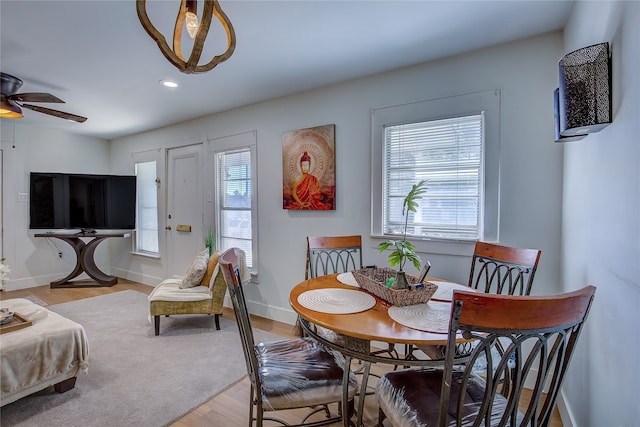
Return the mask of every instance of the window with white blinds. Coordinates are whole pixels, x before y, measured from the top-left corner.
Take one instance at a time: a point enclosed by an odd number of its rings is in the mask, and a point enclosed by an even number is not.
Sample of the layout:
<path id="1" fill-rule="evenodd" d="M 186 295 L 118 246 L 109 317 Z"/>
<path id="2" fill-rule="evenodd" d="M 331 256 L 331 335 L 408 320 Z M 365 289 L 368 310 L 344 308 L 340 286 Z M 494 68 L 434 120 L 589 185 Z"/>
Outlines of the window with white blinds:
<path id="1" fill-rule="evenodd" d="M 241 248 L 245 253 L 248 269 L 253 267 L 253 181 L 252 150 L 248 147 L 216 152 L 217 211 L 218 224 L 217 229 L 219 248 L 220 252 L 232 247 Z"/>
<path id="2" fill-rule="evenodd" d="M 136 188 L 136 195 L 137 199 L 136 208 L 136 214 L 135 251 L 152 255 L 159 255 L 158 230 L 158 196 L 157 173 L 156 161 L 135 162 Z"/>
<path id="3" fill-rule="evenodd" d="M 438 254 L 467 255 L 475 240 L 498 241 L 500 201 L 500 144 L 501 90 L 497 89 L 392 105 L 371 110 L 371 178 L 371 238 L 384 240 L 400 236 L 403 228 L 402 202 L 412 186 L 422 180 L 427 180 L 427 191 L 418 202 L 417 212 L 408 214 L 408 238 L 412 240 L 418 252 Z"/>
<path id="4" fill-rule="evenodd" d="M 383 234 L 388 235 L 401 235 L 404 231 L 405 218 L 402 211 L 403 200 L 413 185 L 422 180 L 427 180 L 427 191 L 419 201 L 417 212 L 409 212 L 407 235 L 417 237 L 468 240 L 479 239 L 482 234 L 482 224 L 484 129 L 483 113 L 459 117 L 384 126 L 383 219 Z"/>

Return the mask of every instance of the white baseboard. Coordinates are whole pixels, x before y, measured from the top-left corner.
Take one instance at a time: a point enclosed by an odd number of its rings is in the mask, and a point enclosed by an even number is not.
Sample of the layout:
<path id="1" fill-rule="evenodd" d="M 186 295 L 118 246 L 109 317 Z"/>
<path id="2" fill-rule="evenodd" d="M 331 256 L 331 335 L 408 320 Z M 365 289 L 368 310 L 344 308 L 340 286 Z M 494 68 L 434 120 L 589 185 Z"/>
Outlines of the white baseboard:
<path id="1" fill-rule="evenodd" d="M 276 307 L 269 306 L 264 304 L 247 301 L 248 308 L 251 314 L 287 324 L 294 325 L 298 315 L 292 310 L 287 310 Z M 228 295 L 225 298 L 225 307 L 232 307 L 231 301 Z"/>
<path id="2" fill-rule="evenodd" d="M 557 405 L 560 415 L 562 421 L 563 427 L 574 427 L 576 424 L 571 410 L 564 397 L 566 395 L 562 389 L 557 400 Z"/>
<path id="3" fill-rule="evenodd" d="M 38 276 L 16 279 L 12 279 L 5 282 L 5 291 L 21 290 L 36 287 L 47 285 L 64 277 L 64 273 L 56 273 L 58 274 L 53 274 Z M 112 269 L 111 275 L 151 286 L 155 286 L 163 280 L 162 278 L 140 274 L 121 269 Z M 73 280 L 92 280 L 84 272 L 81 275 Z"/>
<path id="4" fill-rule="evenodd" d="M 164 278 L 146 275 L 141 273 L 133 272 L 126 270 L 118 268 L 112 268 L 111 275 L 123 278 L 127 280 L 133 281 L 147 285 L 154 286 L 158 285 Z"/>
<path id="5" fill-rule="evenodd" d="M 53 274 L 51 275 L 47 275 L 17 279 L 12 279 L 8 281 L 5 281 L 5 291 L 9 291 L 26 289 L 36 287 L 48 285 L 52 282 L 60 279 L 64 276 L 61 274 Z"/>

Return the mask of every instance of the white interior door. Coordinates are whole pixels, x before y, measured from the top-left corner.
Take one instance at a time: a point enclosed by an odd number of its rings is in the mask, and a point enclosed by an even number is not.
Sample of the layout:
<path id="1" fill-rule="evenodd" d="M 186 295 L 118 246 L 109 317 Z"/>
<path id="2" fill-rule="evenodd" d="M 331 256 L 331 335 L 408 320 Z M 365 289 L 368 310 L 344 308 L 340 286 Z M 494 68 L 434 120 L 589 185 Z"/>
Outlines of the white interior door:
<path id="1" fill-rule="evenodd" d="M 204 248 L 204 206 L 202 170 L 202 160 L 203 144 L 171 149 L 167 150 L 167 192 L 166 235 L 168 262 L 168 275 L 184 275 L 189 266 L 197 253 Z"/>

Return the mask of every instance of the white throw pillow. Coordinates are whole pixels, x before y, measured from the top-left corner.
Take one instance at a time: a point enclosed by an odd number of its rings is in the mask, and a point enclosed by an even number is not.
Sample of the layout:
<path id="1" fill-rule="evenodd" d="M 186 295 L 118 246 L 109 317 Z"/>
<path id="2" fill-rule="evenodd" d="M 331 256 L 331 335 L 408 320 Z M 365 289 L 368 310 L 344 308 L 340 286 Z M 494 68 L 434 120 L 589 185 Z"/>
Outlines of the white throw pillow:
<path id="1" fill-rule="evenodd" d="M 205 274 L 207 269 L 208 259 L 209 259 L 208 248 L 198 253 L 183 278 L 180 284 L 180 288 L 190 288 L 199 285 Z"/>

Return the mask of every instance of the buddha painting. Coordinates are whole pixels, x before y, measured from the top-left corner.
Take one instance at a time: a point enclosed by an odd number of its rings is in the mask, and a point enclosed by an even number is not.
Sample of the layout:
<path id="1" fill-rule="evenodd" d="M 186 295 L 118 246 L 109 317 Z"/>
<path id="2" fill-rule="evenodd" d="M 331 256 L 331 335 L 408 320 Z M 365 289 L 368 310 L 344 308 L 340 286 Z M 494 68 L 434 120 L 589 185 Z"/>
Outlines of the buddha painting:
<path id="1" fill-rule="evenodd" d="M 335 125 L 330 125 L 285 132 L 283 139 L 283 208 L 291 210 L 331 210 L 335 209 L 334 201 L 335 197 L 335 176 L 334 143 Z"/>

